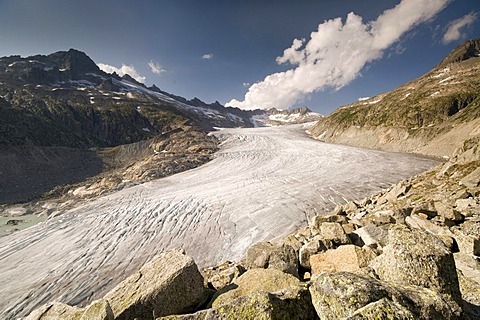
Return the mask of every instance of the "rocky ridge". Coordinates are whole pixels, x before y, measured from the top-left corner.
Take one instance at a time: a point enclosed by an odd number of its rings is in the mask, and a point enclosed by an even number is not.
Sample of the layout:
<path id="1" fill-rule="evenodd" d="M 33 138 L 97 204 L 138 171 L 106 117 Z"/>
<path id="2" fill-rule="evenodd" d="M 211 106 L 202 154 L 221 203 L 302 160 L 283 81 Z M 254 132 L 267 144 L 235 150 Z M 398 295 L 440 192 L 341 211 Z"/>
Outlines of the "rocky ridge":
<path id="1" fill-rule="evenodd" d="M 468 41 L 454 50 L 434 69 L 421 77 L 405 84 L 392 91 L 339 108 L 329 116 L 318 122 L 311 131 L 312 135 L 322 141 L 390 151 L 417 153 L 446 158 L 462 145 L 463 141 L 480 134 L 480 59 L 479 55 L 480 39 Z"/>
<path id="2" fill-rule="evenodd" d="M 477 319 L 480 315 L 480 155 L 479 138 L 469 140 L 446 162 L 425 173 L 403 181 L 381 192 L 356 202 L 352 201 L 336 208 L 328 215 L 312 217 L 307 226 L 276 242 L 264 242 L 251 246 L 241 262 L 228 262 L 203 270 L 200 275 L 194 263 L 179 249 L 163 253 L 116 287 L 102 299 L 83 309 L 57 303 L 51 303 L 33 312 L 27 319 L 79 319 L 92 309 L 92 305 L 100 306 L 97 314 L 90 319 L 124 319 L 124 310 L 128 310 L 129 318 L 148 319 L 285 319 L 434 319 Z M 165 270 L 164 265 L 173 266 Z"/>

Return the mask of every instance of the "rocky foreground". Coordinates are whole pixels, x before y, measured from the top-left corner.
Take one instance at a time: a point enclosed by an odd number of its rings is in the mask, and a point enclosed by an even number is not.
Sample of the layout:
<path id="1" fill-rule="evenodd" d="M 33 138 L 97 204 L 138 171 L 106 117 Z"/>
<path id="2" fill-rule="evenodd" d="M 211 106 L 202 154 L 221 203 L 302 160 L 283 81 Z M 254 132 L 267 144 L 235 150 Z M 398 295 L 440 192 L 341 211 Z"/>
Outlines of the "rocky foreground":
<path id="1" fill-rule="evenodd" d="M 413 177 L 358 202 L 350 202 L 328 214 L 310 219 L 309 225 L 277 242 L 260 242 L 249 248 L 244 259 L 238 263 L 228 262 L 199 271 L 193 259 L 185 255 L 182 249 L 176 249 L 160 254 L 105 295 L 85 308 L 79 308 L 56 302 L 49 303 L 30 314 L 27 319 L 313 319 L 478 319 L 480 314 L 480 147 L 478 137 L 466 142 L 449 161 L 419 176 Z"/>

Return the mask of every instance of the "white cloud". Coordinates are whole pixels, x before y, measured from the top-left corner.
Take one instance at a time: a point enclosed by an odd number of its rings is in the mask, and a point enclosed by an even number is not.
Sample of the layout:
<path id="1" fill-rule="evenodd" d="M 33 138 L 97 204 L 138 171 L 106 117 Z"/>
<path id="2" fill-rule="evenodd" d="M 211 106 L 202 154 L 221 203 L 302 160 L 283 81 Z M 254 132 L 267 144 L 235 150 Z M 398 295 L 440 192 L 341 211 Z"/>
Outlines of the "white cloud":
<path id="1" fill-rule="evenodd" d="M 133 65 L 128 65 L 122 64 L 122 68 L 118 68 L 110 65 L 99 63 L 98 66 L 101 70 L 107 73 L 111 73 L 115 72 L 119 75 L 122 76 L 126 74 L 130 75 L 132 78 L 139 82 L 144 83 L 146 78 L 146 77 L 142 76 L 138 73 Z"/>
<path id="2" fill-rule="evenodd" d="M 151 60 L 148 64 L 152 73 L 159 74 L 165 73 L 166 71 L 159 63 L 153 60 Z"/>
<path id="3" fill-rule="evenodd" d="M 245 82 L 241 85 L 243 85 L 243 87 L 247 88 L 251 86 L 252 85 L 248 82 Z"/>
<path id="4" fill-rule="evenodd" d="M 213 59 L 214 55 L 211 53 L 207 53 L 209 54 L 204 54 L 202 57 L 202 59 L 206 60 L 210 60 Z"/>
<path id="5" fill-rule="evenodd" d="M 448 4 L 450 0 L 403 0 L 395 7 L 385 11 L 374 21 L 364 23 L 361 17 L 353 13 L 348 14 L 345 23 L 339 18 L 326 21 L 318 26 L 318 30 L 311 33 L 309 42 L 304 39 L 295 39 L 291 47 L 286 49 L 282 56 L 276 58 L 277 64 L 288 63 L 295 67 L 283 72 L 275 73 L 267 76 L 263 81 L 253 84 L 245 95 L 244 101 L 232 100 L 226 105 L 244 109 L 269 108 L 274 107 L 286 109 L 303 100 L 311 93 L 330 87 L 338 89 L 346 85 L 359 76 L 362 69 L 367 63 L 381 58 L 384 50 L 399 40 L 402 35 L 416 25 L 431 19 Z"/>
<path id="6" fill-rule="evenodd" d="M 474 23 L 478 16 L 478 13 L 472 12 L 463 17 L 452 21 L 448 24 L 446 33 L 444 35 L 442 40 L 445 45 L 449 43 L 457 40 L 466 36 L 460 32 L 463 28 L 471 26 Z"/>

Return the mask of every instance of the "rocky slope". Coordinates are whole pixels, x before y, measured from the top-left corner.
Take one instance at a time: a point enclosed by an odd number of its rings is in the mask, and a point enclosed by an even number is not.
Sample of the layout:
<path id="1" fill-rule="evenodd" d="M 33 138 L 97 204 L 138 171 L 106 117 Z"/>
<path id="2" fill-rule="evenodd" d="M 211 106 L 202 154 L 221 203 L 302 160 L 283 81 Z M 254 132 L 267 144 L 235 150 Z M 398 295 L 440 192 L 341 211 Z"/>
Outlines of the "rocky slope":
<path id="1" fill-rule="evenodd" d="M 101 299 L 84 308 L 78 308 L 59 303 L 50 303 L 33 312 L 27 319 L 166 319 L 429 319 L 478 319 L 480 315 L 480 151 L 478 138 L 466 142 L 448 161 L 421 175 L 413 177 L 360 201 L 339 206 L 329 214 L 313 217 L 307 226 L 276 242 L 261 242 L 249 248 L 244 259 L 238 263 L 228 262 L 206 269 L 200 274 L 195 264 L 182 250 L 176 249 L 161 254 L 114 288 Z"/>
<path id="2" fill-rule="evenodd" d="M 480 135 L 480 39 L 469 41 L 457 48 L 429 73 L 392 91 L 342 107 L 321 121 L 311 130 L 311 134 L 322 141 L 393 151 L 413 152 L 436 156 L 448 156 L 468 138 Z"/>

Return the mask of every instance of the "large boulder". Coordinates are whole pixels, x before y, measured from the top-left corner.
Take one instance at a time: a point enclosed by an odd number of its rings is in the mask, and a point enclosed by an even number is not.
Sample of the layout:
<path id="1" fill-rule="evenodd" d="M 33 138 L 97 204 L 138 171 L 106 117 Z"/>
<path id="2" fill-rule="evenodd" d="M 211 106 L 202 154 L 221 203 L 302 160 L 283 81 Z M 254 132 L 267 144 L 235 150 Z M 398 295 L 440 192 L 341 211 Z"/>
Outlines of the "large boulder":
<path id="1" fill-rule="evenodd" d="M 249 269 L 258 268 L 274 268 L 298 277 L 298 259 L 294 248 L 285 243 L 280 244 L 276 244 L 268 242 L 260 242 L 255 244 L 248 249 L 244 261 L 245 267 Z"/>
<path id="2" fill-rule="evenodd" d="M 295 299 L 289 297 L 285 297 L 280 293 L 253 292 L 243 296 L 241 296 L 229 302 L 218 307 L 200 311 L 193 314 L 181 315 L 176 315 L 159 318 L 156 320 L 217 320 L 222 319 L 269 320 L 280 320 L 289 319 L 298 320 L 302 319 L 307 320 L 318 319 L 310 301 L 305 301 L 301 302 Z"/>
<path id="3" fill-rule="evenodd" d="M 363 248 L 353 245 L 344 245 L 334 249 L 333 249 L 310 256 L 310 265 L 312 274 L 317 274 L 326 271 L 332 272 L 349 271 L 355 271 L 368 266 L 371 261 L 376 257 L 375 253 L 367 247 Z"/>
<path id="4" fill-rule="evenodd" d="M 369 224 L 365 226 L 353 231 L 350 235 L 350 237 L 354 243 L 359 246 L 367 245 L 368 246 L 378 246 L 382 247 L 386 245 L 388 237 L 388 231 L 385 227 L 373 225 L 374 224 Z"/>
<path id="5" fill-rule="evenodd" d="M 246 304 L 249 309 L 259 304 L 270 305 L 272 315 L 267 317 L 257 317 L 260 319 L 285 319 L 280 317 L 283 310 L 288 319 L 315 319 L 315 311 L 311 302 L 311 297 L 306 285 L 293 276 L 282 272 L 276 269 L 251 269 L 238 278 L 235 283 L 238 287 L 220 295 L 214 300 L 212 305 L 214 308 L 238 306 L 240 301 L 241 306 Z M 242 297 L 250 297 L 249 299 L 237 300 Z M 255 319 L 251 316 L 244 319 Z M 239 316 L 235 318 L 245 318 Z"/>
<path id="6" fill-rule="evenodd" d="M 416 286 L 395 286 L 360 273 L 338 272 L 324 272 L 313 277 L 310 288 L 313 304 L 320 319 L 324 320 L 349 319 L 412 319 L 412 315 L 416 319 L 460 319 L 459 314 L 453 311 L 447 303 L 443 300 L 441 295 L 431 290 Z"/>
<path id="7" fill-rule="evenodd" d="M 459 309 L 462 301 L 459 286 L 453 255 L 441 240 L 434 236 L 426 232 L 418 230 L 412 230 L 405 226 L 401 225 L 395 225 L 389 231 L 389 238 L 388 245 L 384 247 L 383 254 L 376 258 L 371 265 L 380 278 L 380 279 L 400 284 L 417 286 L 430 289 L 443 295 L 451 304 L 452 311 Z"/>
<path id="8" fill-rule="evenodd" d="M 110 303 L 116 319 L 153 319 L 157 317 L 179 313 L 185 313 L 192 312 L 202 301 L 204 289 L 203 284 L 204 280 L 192 258 L 188 257 L 181 248 L 177 248 L 161 254 L 155 257 L 138 271 L 119 284 L 103 298 Z"/>
<path id="9" fill-rule="evenodd" d="M 323 240 L 325 244 L 331 248 L 334 248 L 341 245 L 346 244 L 350 244 L 351 242 L 345 232 L 340 223 L 336 222 L 323 222 L 319 227 L 319 234 Z"/>

